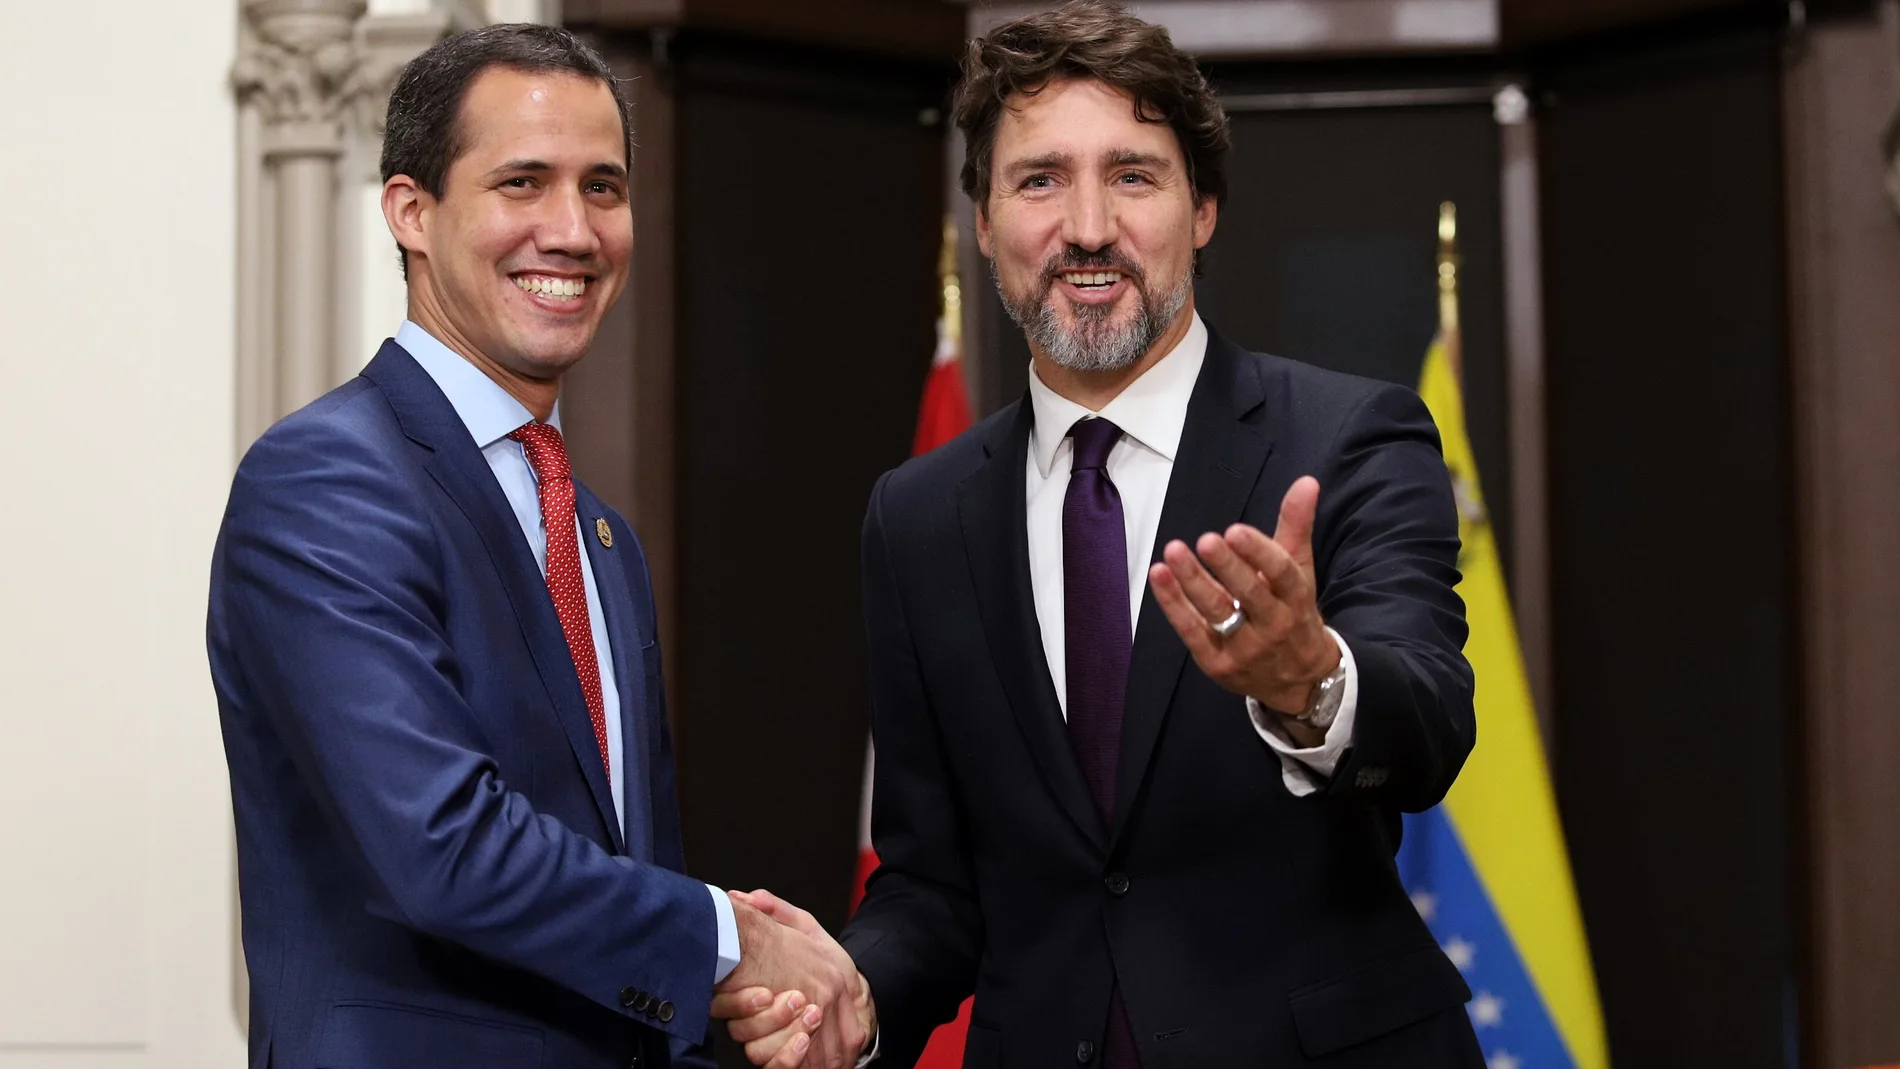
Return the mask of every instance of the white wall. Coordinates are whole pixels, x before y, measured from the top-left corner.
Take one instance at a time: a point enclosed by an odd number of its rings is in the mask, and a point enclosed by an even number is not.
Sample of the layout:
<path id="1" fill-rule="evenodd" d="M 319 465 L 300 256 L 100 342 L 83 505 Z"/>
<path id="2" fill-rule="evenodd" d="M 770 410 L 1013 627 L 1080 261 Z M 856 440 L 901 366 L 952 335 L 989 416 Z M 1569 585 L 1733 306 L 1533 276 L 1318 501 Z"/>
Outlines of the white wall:
<path id="1" fill-rule="evenodd" d="M 202 639 L 209 556 L 233 464 L 234 114 L 227 83 L 235 45 L 235 0 L 97 0 L 79 8 L 52 0 L 7 0 L 0 26 L 0 143 L 7 147 L 0 180 L 0 383 L 6 411 L 0 546 L 0 1067 L 215 1069 L 242 1064 L 242 1039 L 233 1010 L 233 883 L 227 784 Z"/>

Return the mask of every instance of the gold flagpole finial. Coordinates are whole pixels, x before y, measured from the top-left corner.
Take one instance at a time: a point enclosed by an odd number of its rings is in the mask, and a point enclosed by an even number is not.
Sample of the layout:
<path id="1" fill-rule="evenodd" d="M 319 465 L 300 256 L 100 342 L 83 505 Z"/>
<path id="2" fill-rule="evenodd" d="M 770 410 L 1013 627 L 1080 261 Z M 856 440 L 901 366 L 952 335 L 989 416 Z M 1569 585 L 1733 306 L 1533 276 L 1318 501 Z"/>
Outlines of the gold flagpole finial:
<path id="1" fill-rule="evenodd" d="M 1439 247 L 1437 262 L 1439 301 L 1439 323 L 1441 331 L 1451 338 L 1458 330 L 1458 275 L 1459 257 L 1457 249 L 1457 216 L 1455 204 L 1445 201 L 1440 206 L 1438 227 Z"/>

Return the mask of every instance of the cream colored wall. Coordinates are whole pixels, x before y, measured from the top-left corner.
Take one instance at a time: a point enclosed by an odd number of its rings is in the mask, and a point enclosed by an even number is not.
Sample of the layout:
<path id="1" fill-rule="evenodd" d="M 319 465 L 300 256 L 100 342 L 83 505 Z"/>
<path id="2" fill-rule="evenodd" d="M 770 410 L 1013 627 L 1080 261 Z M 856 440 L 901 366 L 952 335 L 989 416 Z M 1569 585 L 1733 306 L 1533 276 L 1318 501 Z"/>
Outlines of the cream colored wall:
<path id="1" fill-rule="evenodd" d="M 202 639 L 208 561 L 233 462 L 233 109 L 227 84 L 235 44 L 235 3 L 102 0 L 77 9 L 53 0 L 14 0 L 0 21 L 0 141 L 7 148 L 0 173 L 0 375 L 6 411 L 0 513 L 0 1067 L 215 1069 L 242 1064 L 243 1043 L 233 1012 L 232 846 L 225 771 Z"/>

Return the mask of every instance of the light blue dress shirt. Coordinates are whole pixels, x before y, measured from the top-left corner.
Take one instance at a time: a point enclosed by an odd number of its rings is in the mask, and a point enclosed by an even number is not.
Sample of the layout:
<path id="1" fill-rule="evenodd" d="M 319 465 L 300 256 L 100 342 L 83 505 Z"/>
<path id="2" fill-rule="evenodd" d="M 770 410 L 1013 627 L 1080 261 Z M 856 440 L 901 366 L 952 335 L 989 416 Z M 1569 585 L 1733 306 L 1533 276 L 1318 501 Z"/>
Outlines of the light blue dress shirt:
<path id="1" fill-rule="evenodd" d="M 446 397 L 470 433 L 500 485 L 544 576 L 547 568 L 547 539 L 539 501 L 537 479 L 521 444 L 506 436 L 534 419 L 532 413 L 483 372 L 412 321 L 404 321 L 394 340 L 417 361 Z M 576 538 L 587 566 L 582 569 L 590 625 L 598 662 L 609 752 L 610 790 L 617 819 L 626 827 L 625 802 L 626 767 L 622 754 L 621 708 L 604 616 L 588 552 L 588 542 L 576 516 Z M 707 885 L 714 902 L 718 926 L 718 963 L 713 983 L 723 981 L 740 963 L 740 947 L 733 904 L 722 889 Z M 549 421 L 559 431 L 560 421 L 558 403 Z"/>

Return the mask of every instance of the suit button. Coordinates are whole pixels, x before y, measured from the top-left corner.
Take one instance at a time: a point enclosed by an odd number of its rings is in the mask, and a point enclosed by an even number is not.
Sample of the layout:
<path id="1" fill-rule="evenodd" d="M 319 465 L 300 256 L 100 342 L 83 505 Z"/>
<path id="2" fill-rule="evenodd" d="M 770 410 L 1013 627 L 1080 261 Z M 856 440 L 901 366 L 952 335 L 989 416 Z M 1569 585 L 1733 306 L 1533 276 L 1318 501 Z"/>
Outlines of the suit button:
<path id="1" fill-rule="evenodd" d="M 619 999 L 622 1006 L 630 1008 L 634 1006 L 635 1002 L 640 994 L 636 988 L 629 986 L 621 989 L 619 993 Z"/>
<path id="2" fill-rule="evenodd" d="M 1076 1049 L 1075 1057 L 1078 1064 L 1088 1064 L 1093 1060 L 1096 1052 L 1096 1046 L 1090 1041 L 1084 1040 L 1079 1043 Z"/>
<path id="3" fill-rule="evenodd" d="M 1124 873 L 1117 872 L 1110 874 L 1105 878 L 1104 883 L 1107 890 L 1111 895 L 1118 897 L 1125 895 L 1130 887 L 1130 880 Z"/>
<path id="4" fill-rule="evenodd" d="M 675 1006 L 669 1001 L 661 1001 L 658 1012 L 658 1019 L 663 1023 L 669 1023 L 675 1018 Z"/>
<path id="5" fill-rule="evenodd" d="M 630 1005 L 634 1012 L 639 1013 L 646 1013 L 651 1002 L 651 996 L 642 991 L 637 993 L 637 997 Z"/>

